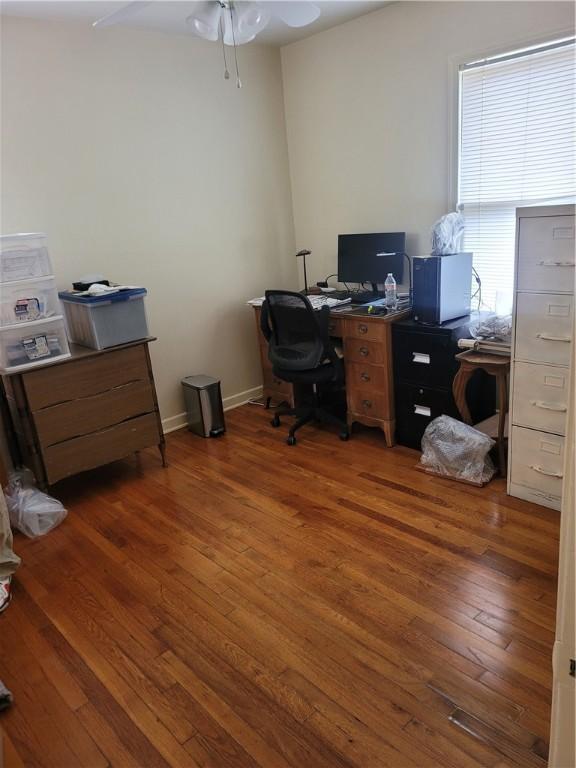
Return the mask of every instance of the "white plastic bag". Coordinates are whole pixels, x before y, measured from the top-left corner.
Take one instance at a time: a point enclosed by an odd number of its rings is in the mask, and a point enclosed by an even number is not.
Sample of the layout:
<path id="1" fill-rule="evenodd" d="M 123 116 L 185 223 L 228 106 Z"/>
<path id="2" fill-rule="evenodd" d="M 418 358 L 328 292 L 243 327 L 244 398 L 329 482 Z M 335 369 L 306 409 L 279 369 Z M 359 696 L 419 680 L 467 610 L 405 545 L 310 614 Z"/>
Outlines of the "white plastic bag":
<path id="1" fill-rule="evenodd" d="M 443 216 L 435 223 L 432 233 L 432 245 L 431 254 L 434 256 L 453 254 L 461 252 L 464 233 L 465 220 L 463 215 L 458 212 L 453 212 Z"/>
<path id="2" fill-rule="evenodd" d="M 8 487 L 5 494 L 11 525 L 15 528 L 31 538 L 43 536 L 62 522 L 68 513 L 63 505 L 57 500 L 40 491 L 34 487 L 32 474 L 28 469 L 10 474 Z"/>
<path id="3" fill-rule="evenodd" d="M 512 316 L 508 315 L 502 316 L 493 313 L 482 317 L 468 327 L 473 338 L 487 340 L 498 341 L 505 343 L 510 343 L 511 339 L 512 325 Z"/>
<path id="4" fill-rule="evenodd" d="M 445 415 L 441 415 L 429 423 L 422 438 L 422 453 L 419 465 L 435 473 L 477 484 L 487 483 L 493 476 L 496 470 L 488 454 L 495 444 L 494 440 L 485 434 L 462 422 Z"/>

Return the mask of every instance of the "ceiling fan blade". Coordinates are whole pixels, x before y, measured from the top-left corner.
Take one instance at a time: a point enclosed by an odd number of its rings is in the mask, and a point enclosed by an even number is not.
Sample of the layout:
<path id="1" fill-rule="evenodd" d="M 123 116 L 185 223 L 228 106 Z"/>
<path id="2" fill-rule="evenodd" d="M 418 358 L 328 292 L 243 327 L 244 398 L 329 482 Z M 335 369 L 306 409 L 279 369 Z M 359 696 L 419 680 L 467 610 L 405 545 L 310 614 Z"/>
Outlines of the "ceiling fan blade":
<path id="1" fill-rule="evenodd" d="M 320 9 L 313 3 L 302 0 L 298 2 L 286 2 L 280 0 L 266 4 L 272 13 L 280 18 L 286 24 L 291 27 L 297 28 L 306 26 L 314 22 L 320 15 Z"/>
<path id="2" fill-rule="evenodd" d="M 96 28 L 104 28 L 118 24 L 138 13 L 143 8 L 151 4 L 151 0 L 134 0 L 118 10 L 106 15 L 92 23 L 92 26 Z"/>

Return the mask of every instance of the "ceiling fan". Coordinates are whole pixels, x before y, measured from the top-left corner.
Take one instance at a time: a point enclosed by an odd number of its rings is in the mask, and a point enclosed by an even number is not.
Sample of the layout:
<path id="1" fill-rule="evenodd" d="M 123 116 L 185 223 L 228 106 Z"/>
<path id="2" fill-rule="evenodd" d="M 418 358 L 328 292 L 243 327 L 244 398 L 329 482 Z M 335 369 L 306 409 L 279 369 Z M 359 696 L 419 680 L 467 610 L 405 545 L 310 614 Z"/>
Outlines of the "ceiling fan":
<path id="1" fill-rule="evenodd" d="M 194 35 L 213 42 L 222 41 L 225 69 L 224 78 L 229 79 L 224 45 L 233 47 L 236 69 L 236 84 L 239 89 L 241 85 L 238 69 L 236 47 L 253 41 L 258 33 L 266 27 L 272 17 L 276 17 L 290 27 L 297 28 L 306 26 L 314 22 L 320 15 L 320 8 L 307 0 L 288 1 L 280 0 L 206 0 L 194 3 L 195 9 L 185 20 Z M 95 21 L 92 26 L 98 28 L 113 26 L 137 16 L 140 11 L 151 4 L 155 0 L 134 0 L 121 8 Z"/>

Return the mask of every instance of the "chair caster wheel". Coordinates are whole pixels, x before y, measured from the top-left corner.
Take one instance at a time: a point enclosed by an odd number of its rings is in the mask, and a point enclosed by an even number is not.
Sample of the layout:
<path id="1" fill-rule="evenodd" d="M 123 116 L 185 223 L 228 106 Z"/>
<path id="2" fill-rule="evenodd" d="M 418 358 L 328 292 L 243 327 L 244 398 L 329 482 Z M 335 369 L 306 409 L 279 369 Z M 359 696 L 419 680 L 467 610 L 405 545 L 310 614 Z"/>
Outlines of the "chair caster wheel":
<path id="1" fill-rule="evenodd" d="M 350 433 L 349 430 L 344 430 L 339 433 L 339 436 L 340 440 L 344 441 L 348 441 L 350 437 Z"/>
<path id="2" fill-rule="evenodd" d="M 296 443 L 296 437 L 292 436 L 290 436 L 286 439 L 286 443 L 289 445 L 295 445 Z"/>
<path id="3" fill-rule="evenodd" d="M 280 427 L 281 424 L 279 416 L 276 413 L 272 419 L 270 423 L 271 423 L 272 427 L 276 428 Z"/>

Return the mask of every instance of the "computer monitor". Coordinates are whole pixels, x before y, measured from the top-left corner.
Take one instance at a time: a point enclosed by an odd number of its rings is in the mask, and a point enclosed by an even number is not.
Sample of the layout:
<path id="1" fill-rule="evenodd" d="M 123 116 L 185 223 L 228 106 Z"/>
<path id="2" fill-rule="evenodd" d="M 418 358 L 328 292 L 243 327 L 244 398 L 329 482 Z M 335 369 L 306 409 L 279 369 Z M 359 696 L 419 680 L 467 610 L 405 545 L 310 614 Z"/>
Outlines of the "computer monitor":
<path id="1" fill-rule="evenodd" d="M 405 244 L 405 233 L 401 232 L 387 233 L 350 234 L 338 235 L 338 281 L 346 283 L 359 283 L 370 282 L 373 286 L 383 283 L 390 271 L 393 275 L 398 285 L 403 280 Z"/>

